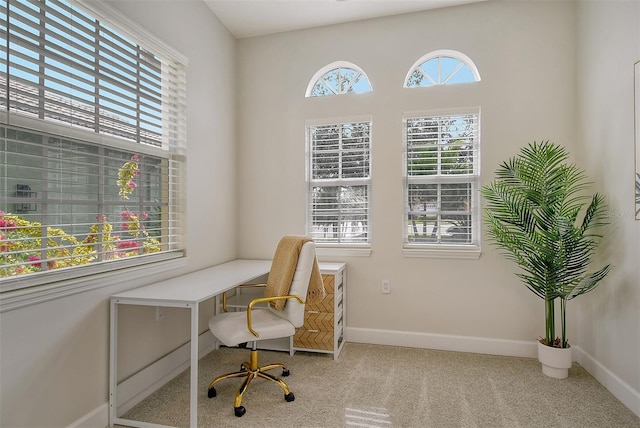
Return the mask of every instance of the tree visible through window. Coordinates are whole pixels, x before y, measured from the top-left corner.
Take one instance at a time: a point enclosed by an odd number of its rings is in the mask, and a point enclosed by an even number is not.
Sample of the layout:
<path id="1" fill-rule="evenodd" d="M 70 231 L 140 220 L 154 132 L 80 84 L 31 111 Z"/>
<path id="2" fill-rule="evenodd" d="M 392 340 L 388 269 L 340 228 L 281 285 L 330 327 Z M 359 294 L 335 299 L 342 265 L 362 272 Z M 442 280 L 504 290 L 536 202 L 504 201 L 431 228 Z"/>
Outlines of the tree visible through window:
<path id="1" fill-rule="evenodd" d="M 478 113 L 465 113 L 448 115 L 428 115 L 405 118 L 405 157 L 406 173 L 405 196 L 405 246 L 442 245 L 478 245 L 477 232 L 478 226 L 478 183 L 479 179 L 478 162 Z"/>
<path id="2" fill-rule="evenodd" d="M 182 249 L 179 199 L 185 140 L 184 118 L 185 68 L 181 58 L 168 51 L 154 53 L 113 28 L 115 23 L 107 23 L 93 17 L 92 13 L 64 0 L 0 0 L 0 64 L 0 109 L 8 120 L 0 129 L 0 177 L 0 274 L 3 290 L 18 288 L 27 283 L 11 280 L 13 275 L 46 274 L 59 269 L 99 263 L 101 271 L 124 266 L 100 263 L 128 259 L 127 266 L 179 256 Z M 96 2 L 97 15 L 105 16 L 105 6 Z"/>
<path id="3" fill-rule="evenodd" d="M 369 243 L 369 203 L 371 191 L 371 163 L 370 159 L 371 127 L 370 121 L 307 126 L 307 135 L 309 148 L 308 189 L 308 211 L 307 232 L 317 243 L 354 244 Z"/>
<path id="4" fill-rule="evenodd" d="M 337 62 L 324 67 L 316 73 L 312 79 L 307 90 L 306 96 L 311 97 L 353 93 L 360 93 L 373 91 L 368 78 L 363 71 L 353 64 L 341 62 Z"/>
<path id="5" fill-rule="evenodd" d="M 441 50 L 429 53 L 419 60 L 410 70 L 404 84 L 407 88 L 473 82 L 480 80 L 479 72 L 472 61 L 462 53 L 454 51 Z"/>

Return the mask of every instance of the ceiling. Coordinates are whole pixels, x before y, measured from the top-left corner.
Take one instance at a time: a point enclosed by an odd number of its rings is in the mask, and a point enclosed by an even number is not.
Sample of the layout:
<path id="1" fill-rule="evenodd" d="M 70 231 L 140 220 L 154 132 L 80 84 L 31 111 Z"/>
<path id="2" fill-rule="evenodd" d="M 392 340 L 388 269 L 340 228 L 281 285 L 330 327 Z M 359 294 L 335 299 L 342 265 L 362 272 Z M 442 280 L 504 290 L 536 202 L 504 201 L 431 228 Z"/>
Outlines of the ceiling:
<path id="1" fill-rule="evenodd" d="M 485 0 L 203 0 L 236 38 L 242 38 L 315 27 L 359 20 L 400 14 L 477 2 Z"/>

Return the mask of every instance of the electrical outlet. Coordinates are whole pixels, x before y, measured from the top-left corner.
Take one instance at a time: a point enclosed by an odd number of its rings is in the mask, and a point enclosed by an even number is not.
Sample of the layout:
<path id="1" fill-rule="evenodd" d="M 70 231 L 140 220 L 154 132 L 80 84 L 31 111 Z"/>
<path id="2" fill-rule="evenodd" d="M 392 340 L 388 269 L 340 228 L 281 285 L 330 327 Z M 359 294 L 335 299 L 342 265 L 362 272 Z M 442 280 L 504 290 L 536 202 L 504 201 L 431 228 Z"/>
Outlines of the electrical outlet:
<path id="1" fill-rule="evenodd" d="M 391 292 L 390 287 L 390 281 L 387 279 L 383 280 L 382 279 L 381 293 L 385 294 L 389 294 Z"/>
<path id="2" fill-rule="evenodd" d="M 162 320 L 165 318 L 165 314 L 166 308 L 164 307 L 156 307 L 156 320 Z"/>

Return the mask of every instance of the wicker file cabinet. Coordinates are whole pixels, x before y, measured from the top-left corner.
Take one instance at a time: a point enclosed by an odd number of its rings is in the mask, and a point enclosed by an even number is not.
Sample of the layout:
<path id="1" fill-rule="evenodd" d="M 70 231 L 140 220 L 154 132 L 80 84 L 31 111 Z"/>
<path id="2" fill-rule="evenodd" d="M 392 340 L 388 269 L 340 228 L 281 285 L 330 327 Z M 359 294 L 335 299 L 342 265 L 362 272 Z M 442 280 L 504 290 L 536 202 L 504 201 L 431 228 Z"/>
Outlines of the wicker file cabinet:
<path id="1" fill-rule="evenodd" d="M 319 263 L 327 296 L 320 302 L 307 304 L 305 308 L 305 318 L 304 325 L 296 330 L 293 340 L 292 351 L 308 351 L 332 354 L 336 360 L 344 344 L 345 308 L 346 265 L 342 263 Z"/>

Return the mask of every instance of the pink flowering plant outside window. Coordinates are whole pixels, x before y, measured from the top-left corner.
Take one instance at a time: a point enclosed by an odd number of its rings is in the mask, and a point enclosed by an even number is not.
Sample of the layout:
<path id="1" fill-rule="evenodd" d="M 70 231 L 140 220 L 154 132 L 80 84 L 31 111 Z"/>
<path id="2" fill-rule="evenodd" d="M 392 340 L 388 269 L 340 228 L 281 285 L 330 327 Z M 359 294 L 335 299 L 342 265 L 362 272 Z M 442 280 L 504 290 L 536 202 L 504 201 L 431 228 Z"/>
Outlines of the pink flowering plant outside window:
<path id="1" fill-rule="evenodd" d="M 120 214 L 122 221 L 120 225 L 121 231 L 116 233 L 105 215 L 96 216 L 96 223 L 90 226 L 88 232 L 82 240 L 60 228 L 47 227 L 38 222 L 26 220 L 20 216 L 0 211 L 0 277 L 6 277 L 87 264 L 99 260 L 112 260 L 152 253 L 160 252 L 162 248 L 159 240 L 149 235 L 145 226 L 148 216 L 147 212 L 134 212 L 127 207 L 126 202 L 137 188 L 136 178 L 141 174 L 139 168 L 141 157 L 136 154 L 119 168 L 117 184 L 124 207 Z"/>

